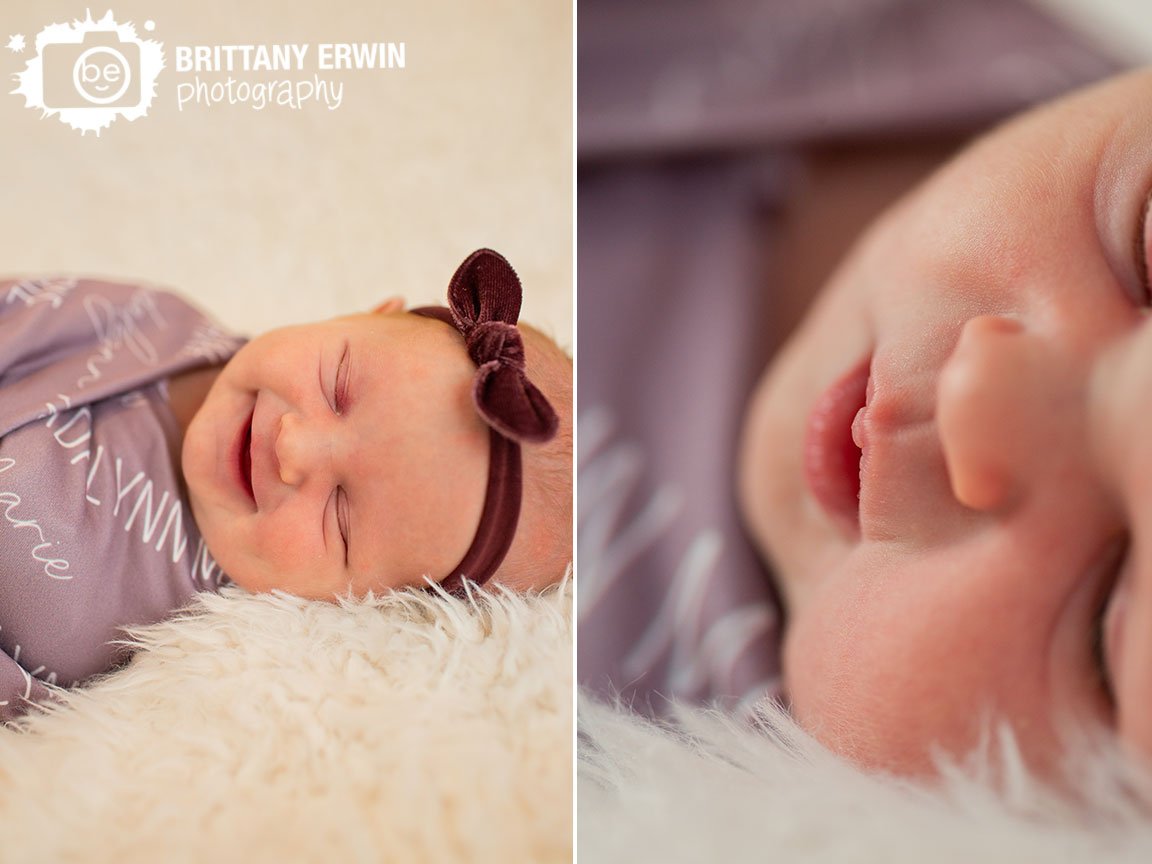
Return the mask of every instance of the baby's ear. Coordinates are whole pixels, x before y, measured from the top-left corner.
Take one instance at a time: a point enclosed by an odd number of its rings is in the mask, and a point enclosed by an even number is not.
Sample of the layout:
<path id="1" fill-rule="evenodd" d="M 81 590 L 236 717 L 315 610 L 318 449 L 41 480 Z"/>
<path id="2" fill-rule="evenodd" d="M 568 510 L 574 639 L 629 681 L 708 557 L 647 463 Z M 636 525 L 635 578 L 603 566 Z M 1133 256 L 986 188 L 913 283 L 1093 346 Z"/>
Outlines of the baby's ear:
<path id="1" fill-rule="evenodd" d="M 403 298 L 398 296 L 386 299 L 380 304 L 373 308 L 373 312 L 377 314 L 382 314 L 403 311 L 405 306 L 405 302 Z"/>

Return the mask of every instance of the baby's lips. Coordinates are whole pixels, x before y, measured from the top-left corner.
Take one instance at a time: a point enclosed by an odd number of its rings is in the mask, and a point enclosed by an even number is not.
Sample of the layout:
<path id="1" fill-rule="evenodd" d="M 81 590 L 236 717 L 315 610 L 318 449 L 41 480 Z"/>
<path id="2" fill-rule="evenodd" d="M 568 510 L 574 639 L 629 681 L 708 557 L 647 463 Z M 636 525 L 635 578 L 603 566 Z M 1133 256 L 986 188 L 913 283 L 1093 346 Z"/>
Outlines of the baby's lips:
<path id="1" fill-rule="evenodd" d="M 252 410 L 242 420 L 234 434 L 229 458 L 231 478 L 230 483 L 236 488 L 239 493 L 254 505 L 255 499 L 252 483 L 250 450 L 251 444 L 251 433 L 254 414 Z"/>
<path id="2" fill-rule="evenodd" d="M 861 452 L 855 437 L 863 432 L 862 423 L 856 422 L 867 398 L 871 364 L 871 355 L 859 362 L 832 383 L 816 402 L 808 418 L 804 442 L 804 469 L 810 492 L 826 513 L 853 535 L 859 533 L 859 509 Z"/>
<path id="3" fill-rule="evenodd" d="M 1115 689 L 1121 680 L 1122 674 L 1124 624 L 1128 602 L 1131 591 L 1131 573 L 1125 573 L 1113 589 L 1104 617 L 1104 657 L 1110 679 Z"/>

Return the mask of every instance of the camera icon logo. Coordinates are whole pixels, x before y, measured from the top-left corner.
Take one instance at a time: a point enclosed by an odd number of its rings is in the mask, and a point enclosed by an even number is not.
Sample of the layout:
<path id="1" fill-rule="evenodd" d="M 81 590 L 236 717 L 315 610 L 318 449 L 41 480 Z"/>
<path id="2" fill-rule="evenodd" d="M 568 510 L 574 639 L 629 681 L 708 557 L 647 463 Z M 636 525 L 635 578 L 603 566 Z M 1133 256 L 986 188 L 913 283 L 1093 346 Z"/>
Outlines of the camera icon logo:
<path id="1" fill-rule="evenodd" d="M 114 32 L 88 33 L 80 44 L 57 43 L 44 45 L 41 51 L 43 75 L 43 99 L 45 107 L 57 109 L 90 107 L 137 107 L 140 101 L 140 49 L 137 43 L 119 39 Z"/>
<path id="2" fill-rule="evenodd" d="M 89 11 L 85 20 L 46 26 L 36 38 L 37 56 L 29 60 L 24 71 L 16 75 L 20 85 L 12 93 L 25 96 L 27 107 L 41 108 L 45 116 L 57 116 L 64 122 L 82 132 L 95 131 L 97 135 L 119 117 L 134 120 L 146 115 L 155 95 L 155 79 L 164 65 L 162 44 L 156 41 L 138 38 L 133 24 L 117 24 L 110 9 L 99 21 L 93 20 Z M 144 27 L 151 30 L 155 25 L 149 20 Z"/>

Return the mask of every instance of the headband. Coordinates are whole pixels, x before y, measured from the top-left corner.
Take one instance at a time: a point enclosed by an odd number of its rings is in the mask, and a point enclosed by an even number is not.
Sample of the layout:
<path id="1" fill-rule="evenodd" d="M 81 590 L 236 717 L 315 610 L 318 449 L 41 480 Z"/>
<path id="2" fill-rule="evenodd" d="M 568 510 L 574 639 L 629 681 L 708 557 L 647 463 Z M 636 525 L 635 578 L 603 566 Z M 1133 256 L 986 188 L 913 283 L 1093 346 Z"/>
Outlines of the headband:
<path id="1" fill-rule="evenodd" d="M 523 290 L 515 271 L 504 257 L 490 249 L 479 249 L 468 256 L 455 272 L 448 286 L 448 307 L 419 307 L 411 313 L 434 318 L 454 327 L 464 338 L 468 354 L 478 368 L 472 388 L 474 407 L 489 428 L 490 456 L 486 495 L 478 526 L 471 545 L 461 561 L 440 584 L 446 591 L 458 591 L 465 578 L 480 586 L 494 574 L 510 548 L 518 522 L 522 493 L 521 443 L 543 443 L 555 435 L 559 419 L 544 394 L 527 379 L 523 341 L 517 326 Z"/>

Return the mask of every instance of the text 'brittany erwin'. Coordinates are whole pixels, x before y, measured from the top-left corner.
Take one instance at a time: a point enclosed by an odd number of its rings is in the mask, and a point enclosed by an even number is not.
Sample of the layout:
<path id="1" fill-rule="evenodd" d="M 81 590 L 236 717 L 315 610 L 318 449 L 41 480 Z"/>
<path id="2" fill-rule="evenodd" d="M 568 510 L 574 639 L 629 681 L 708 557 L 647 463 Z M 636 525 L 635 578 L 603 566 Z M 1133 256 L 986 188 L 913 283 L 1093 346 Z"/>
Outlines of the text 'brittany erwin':
<path id="1" fill-rule="evenodd" d="M 311 47 L 307 42 L 269 45 L 215 45 L 175 46 L 176 72 L 268 71 L 304 71 Z M 320 43 L 315 46 L 315 69 L 322 71 L 353 69 L 404 69 L 406 64 L 406 42 L 374 42 L 370 43 Z"/>

